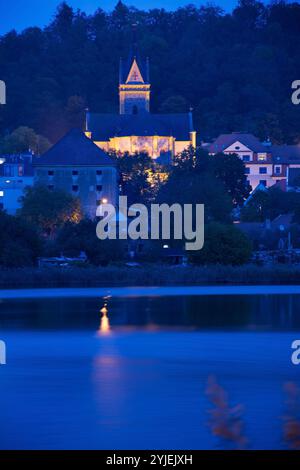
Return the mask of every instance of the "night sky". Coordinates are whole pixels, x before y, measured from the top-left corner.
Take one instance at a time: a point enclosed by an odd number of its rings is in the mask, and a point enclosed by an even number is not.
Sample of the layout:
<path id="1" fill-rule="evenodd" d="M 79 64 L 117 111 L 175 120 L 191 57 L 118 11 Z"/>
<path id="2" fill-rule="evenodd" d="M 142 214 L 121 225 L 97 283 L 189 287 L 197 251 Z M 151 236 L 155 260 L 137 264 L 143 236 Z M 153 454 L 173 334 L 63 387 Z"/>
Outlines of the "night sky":
<path id="1" fill-rule="evenodd" d="M 62 1 L 58 0 L 46 0 L 45 2 L 40 0 L 0 0 L 0 34 L 3 34 L 12 29 L 19 31 L 30 26 L 43 26 L 49 22 L 55 11 L 57 6 Z M 141 9 L 158 8 L 172 9 L 192 3 L 198 6 L 207 3 L 206 1 L 192 0 L 123 0 L 126 5 L 132 5 Z M 67 0 L 67 3 L 75 8 L 79 8 L 88 14 L 93 13 L 96 9 L 100 7 L 108 11 L 113 9 L 118 0 Z M 215 0 L 216 4 L 227 10 L 231 10 L 233 6 L 237 5 L 237 0 Z"/>

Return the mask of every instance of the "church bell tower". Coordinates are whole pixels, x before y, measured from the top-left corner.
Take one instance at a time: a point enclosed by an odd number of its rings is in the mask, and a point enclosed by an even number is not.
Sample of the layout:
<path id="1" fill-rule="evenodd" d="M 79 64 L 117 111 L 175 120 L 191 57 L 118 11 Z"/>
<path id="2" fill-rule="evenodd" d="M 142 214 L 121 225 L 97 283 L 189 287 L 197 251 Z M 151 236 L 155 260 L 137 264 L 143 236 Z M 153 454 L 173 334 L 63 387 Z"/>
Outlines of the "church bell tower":
<path id="1" fill-rule="evenodd" d="M 120 114 L 137 114 L 150 111 L 150 93 L 149 64 L 149 59 L 143 60 L 139 55 L 137 46 L 136 31 L 136 25 L 133 25 L 133 45 L 128 59 L 125 64 L 121 58 L 120 63 L 119 92 Z"/>

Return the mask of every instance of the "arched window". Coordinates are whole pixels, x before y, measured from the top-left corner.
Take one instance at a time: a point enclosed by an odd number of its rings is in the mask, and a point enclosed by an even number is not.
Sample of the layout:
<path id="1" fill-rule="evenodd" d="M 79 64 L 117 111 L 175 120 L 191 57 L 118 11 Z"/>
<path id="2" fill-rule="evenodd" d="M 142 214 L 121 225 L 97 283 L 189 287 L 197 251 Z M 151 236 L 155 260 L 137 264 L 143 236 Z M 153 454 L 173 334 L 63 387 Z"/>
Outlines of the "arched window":
<path id="1" fill-rule="evenodd" d="M 138 108 L 135 104 L 132 109 L 132 114 L 136 114 L 134 115 L 138 114 Z"/>

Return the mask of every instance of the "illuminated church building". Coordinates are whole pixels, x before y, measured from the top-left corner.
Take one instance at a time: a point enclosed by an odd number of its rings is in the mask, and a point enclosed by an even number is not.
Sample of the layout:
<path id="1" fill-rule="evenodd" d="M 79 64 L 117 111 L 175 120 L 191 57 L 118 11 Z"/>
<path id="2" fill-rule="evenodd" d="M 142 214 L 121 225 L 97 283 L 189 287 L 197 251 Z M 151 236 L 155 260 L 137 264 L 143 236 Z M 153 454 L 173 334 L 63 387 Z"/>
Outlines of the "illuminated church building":
<path id="1" fill-rule="evenodd" d="M 87 137 L 91 138 L 96 145 L 105 151 L 113 150 L 117 152 L 133 154 L 137 152 L 145 152 L 155 159 L 165 156 L 170 160 L 173 156 L 181 152 L 190 145 L 196 146 L 196 133 L 193 127 L 193 119 L 192 112 L 173 114 L 155 114 L 150 112 L 150 102 L 151 88 L 149 70 L 149 60 L 143 60 L 139 54 L 135 43 L 127 61 L 120 60 L 119 87 L 119 114 L 103 114 L 87 112 L 85 133 Z"/>

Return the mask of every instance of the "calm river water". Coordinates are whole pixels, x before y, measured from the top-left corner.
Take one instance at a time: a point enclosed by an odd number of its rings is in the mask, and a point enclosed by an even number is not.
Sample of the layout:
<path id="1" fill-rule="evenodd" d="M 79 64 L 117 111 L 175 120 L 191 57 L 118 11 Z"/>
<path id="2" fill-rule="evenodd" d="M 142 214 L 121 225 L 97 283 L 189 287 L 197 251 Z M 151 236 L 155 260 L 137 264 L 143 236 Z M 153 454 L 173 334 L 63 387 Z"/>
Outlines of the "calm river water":
<path id="1" fill-rule="evenodd" d="M 291 397 L 286 389 L 293 390 L 300 386 L 300 367 L 291 363 L 291 343 L 300 337 L 300 295 L 174 295 L 136 296 L 125 297 L 30 298 L 26 299 L 3 298 L 0 302 L 0 339 L 5 341 L 7 350 L 7 364 L 0 367 L 0 406 L 1 410 L 0 449 L 218 449 L 242 446 L 252 449 L 280 449 L 289 446 L 284 436 L 284 416 L 289 415 L 287 399 Z M 238 431 L 232 439 L 226 439 L 226 435 L 216 436 L 216 423 L 211 412 L 221 404 L 223 395 L 220 386 L 228 396 L 228 403 L 223 410 L 222 424 L 229 429 L 233 421 L 238 423 Z M 214 379 L 214 386 L 207 386 Z"/>

